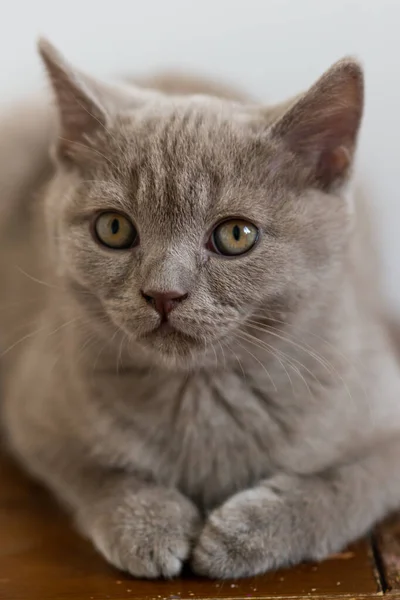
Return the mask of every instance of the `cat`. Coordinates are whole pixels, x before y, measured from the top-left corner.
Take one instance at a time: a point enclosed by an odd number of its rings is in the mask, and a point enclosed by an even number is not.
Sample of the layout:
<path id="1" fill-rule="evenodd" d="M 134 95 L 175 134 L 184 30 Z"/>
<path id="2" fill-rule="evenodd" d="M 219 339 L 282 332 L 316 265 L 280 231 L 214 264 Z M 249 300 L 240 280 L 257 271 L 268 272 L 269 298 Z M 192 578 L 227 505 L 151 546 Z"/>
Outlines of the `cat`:
<path id="1" fill-rule="evenodd" d="M 365 199 L 355 190 L 353 167 L 363 108 L 363 71 L 351 57 L 335 63 L 308 91 L 271 108 L 226 88 L 189 78 L 162 76 L 138 83 L 103 83 L 71 67 L 46 40 L 39 46 L 56 102 L 53 108 L 44 97 L 3 117 L 1 142 L 1 310 L 2 422 L 9 449 L 28 471 L 47 486 L 69 511 L 82 532 L 111 564 L 137 577 L 177 577 L 187 560 L 196 573 L 213 578 L 241 578 L 307 560 L 321 560 L 369 531 L 377 521 L 400 506 L 400 374 L 396 345 L 385 315 Z"/>

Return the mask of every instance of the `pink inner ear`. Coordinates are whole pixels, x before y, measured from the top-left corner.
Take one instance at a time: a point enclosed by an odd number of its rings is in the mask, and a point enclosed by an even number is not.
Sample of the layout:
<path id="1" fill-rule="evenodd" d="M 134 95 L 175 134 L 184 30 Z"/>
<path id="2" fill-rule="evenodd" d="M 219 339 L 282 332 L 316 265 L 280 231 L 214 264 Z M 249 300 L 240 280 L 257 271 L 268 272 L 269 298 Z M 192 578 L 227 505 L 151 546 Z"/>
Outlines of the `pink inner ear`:
<path id="1" fill-rule="evenodd" d="M 316 179 L 324 186 L 332 184 L 336 180 L 344 178 L 348 173 L 351 163 L 351 156 L 349 150 L 344 146 L 339 146 L 333 149 L 321 153 L 317 170 Z"/>
<path id="2" fill-rule="evenodd" d="M 293 106 L 289 110 L 275 126 L 274 131 L 291 151 L 300 157 L 307 172 L 321 186 L 327 188 L 337 180 L 344 179 L 350 169 L 363 110 L 363 78 L 361 69 L 354 61 L 346 60 L 336 64 Z"/>

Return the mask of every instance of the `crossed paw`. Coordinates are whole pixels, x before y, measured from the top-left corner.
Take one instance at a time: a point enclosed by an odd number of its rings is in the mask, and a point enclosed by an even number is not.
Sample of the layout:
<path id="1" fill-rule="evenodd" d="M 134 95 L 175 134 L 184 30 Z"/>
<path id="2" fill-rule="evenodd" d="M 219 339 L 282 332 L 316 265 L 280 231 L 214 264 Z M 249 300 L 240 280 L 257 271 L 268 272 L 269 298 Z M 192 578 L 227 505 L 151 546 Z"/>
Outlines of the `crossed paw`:
<path id="1" fill-rule="evenodd" d="M 192 502 L 175 490 L 147 489 L 127 496 L 113 505 L 108 504 L 92 519 L 88 532 L 95 545 L 111 564 L 138 577 L 153 578 L 178 576 L 184 563 L 189 561 L 195 573 L 212 578 L 234 578 L 250 576 L 309 558 L 321 558 L 322 553 L 336 550 L 334 543 L 331 547 L 319 547 L 318 537 L 312 529 L 307 527 L 307 520 L 302 512 L 307 509 L 307 500 L 303 494 L 293 493 L 290 478 L 279 477 L 270 485 L 265 485 L 236 494 L 220 507 L 211 513 L 203 524 L 198 510 Z"/>

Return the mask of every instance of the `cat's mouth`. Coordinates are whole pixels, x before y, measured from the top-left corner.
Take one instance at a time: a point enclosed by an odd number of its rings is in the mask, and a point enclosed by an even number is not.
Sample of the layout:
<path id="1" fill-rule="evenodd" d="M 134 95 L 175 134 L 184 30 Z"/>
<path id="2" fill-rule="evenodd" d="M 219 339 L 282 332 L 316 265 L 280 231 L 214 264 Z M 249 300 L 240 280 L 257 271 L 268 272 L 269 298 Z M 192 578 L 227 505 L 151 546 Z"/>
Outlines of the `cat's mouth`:
<path id="1" fill-rule="evenodd" d="M 163 355 L 184 357 L 197 351 L 201 350 L 203 345 L 199 339 L 183 330 L 178 326 L 167 320 L 162 322 L 149 331 L 140 335 L 140 337 L 148 348 L 149 344 L 156 352 Z"/>
<path id="2" fill-rule="evenodd" d="M 176 327 L 175 327 L 168 321 L 162 321 L 159 326 L 156 327 L 153 331 L 153 332 L 157 332 L 161 335 L 169 335 L 175 332 L 179 332 Z"/>
<path id="3" fill-rule="evenodd" d="M 161 337 L 166 337 L 170 336 L 174 334 L 179 334 L 181 333 L 178 327 L 174 326 L 169 320 L 163 320 L 158 324 L 152 328 L 147 331 L 141 333 L 139 336 L 140 339 L 146 339 L 158 337 L 163 338 Z"/>
<path id="4" fill-rule="evenodd" d="M 142 335 L 143 338 L 150 339 L 167 339 L 171 338 L 180 339 L 190 339 L 194 342 L 196 341 L 194 337 L 184 332 L 178 327 L 174 325 L 169 321 L 165 320 L 151 330 Z"/>

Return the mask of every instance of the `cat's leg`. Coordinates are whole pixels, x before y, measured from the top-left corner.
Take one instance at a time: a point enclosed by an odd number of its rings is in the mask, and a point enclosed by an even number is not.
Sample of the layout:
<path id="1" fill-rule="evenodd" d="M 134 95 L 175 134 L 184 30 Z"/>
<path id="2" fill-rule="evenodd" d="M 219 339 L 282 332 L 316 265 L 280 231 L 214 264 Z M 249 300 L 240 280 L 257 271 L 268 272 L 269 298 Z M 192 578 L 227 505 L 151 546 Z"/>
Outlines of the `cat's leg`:
<path id="1" fill-rule="evenodd" d="M 46 379 L 39 377 L 32 394 L 28 396 L 28 389 L 34 379 L 28 369 L 40 370 L 34 357 L 44 360 L 42 373 L 47 374 L 46 357 L 34 345 L 31 355 L 24 355 L 25 378 L 17 372 L 0 405 L 0 419 L 5 429 L 7 444 L 10 451 L 30 473 L 47 486 L 68 509 L 81 531 L 111 564 L 136 576 L 151 578 L 177 576 L 191 553 L 194 540 L 198 538 L 201 528 L 201 519 L 197 507 L 174 487 L 163 487 L 153 476 L 151 472 L 132 462 L 125 468 L 116 465 L 119 461 L 118 449 L 124 444 L 118 436 L 120 429 L 113 429 L 107 412 L 96 412 L 89 398 L 81 398 L 77 392 L 63 392 L 62 382 L 53 381 L 50 390 L 46 389 Z M 58 385 L 62 392 L 55 397 L 51 392 Z"/>
<path id="2" fill-rule="evenodd" d="M 150 578 L 165 577 L 170 578 L 179 574 L 184 562 L 189 558 L 193 545 L 194 539 L 198 537 L 200 530 L 200 515 L 194 504 L 177 490 L 156 485 L 150 480 L 136 475 L 109 471 L 87 466 L 85 469 L 63 470 L 56 474 L 47 472 L 45 479 L 47 483 L 59 497 L 70 508 L 82 533 L 89 538 L 102 555 L 113 565 L 138 577 Z"/>
<path id="3" fill-rule="evenodd" d="M 355 463 L 339 467 L 320 475 L 304 477 L 280 475 L 260 483 L 257 487 L 237 494 L 210 515 L 194 551 L 193 566 L 196 572 L 215 578 L 250 576 L 305 560 L 321 560 L 367 532 L 375 523 L 393 509 L 400 508 L 400 440 L 389 444 Z"/>
<path id="4" fill-rule="evenodd" d="M 124 482 L 95 501 L 81 507 L 78 513 L 78 520 L 82 530 L 88 534 L 97 548 L 110 563 L 139 577 L 155 578 L 160 576 L 169 578 L 179 574 L 184 561 L 188 559 L 194 540 L 198 536 L 200 525 L 199 513 L 194 505 L 176 490 L 149 485 L 141 485 L 127 478 Z"/>

